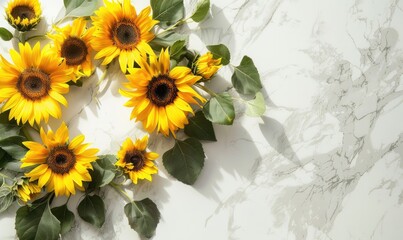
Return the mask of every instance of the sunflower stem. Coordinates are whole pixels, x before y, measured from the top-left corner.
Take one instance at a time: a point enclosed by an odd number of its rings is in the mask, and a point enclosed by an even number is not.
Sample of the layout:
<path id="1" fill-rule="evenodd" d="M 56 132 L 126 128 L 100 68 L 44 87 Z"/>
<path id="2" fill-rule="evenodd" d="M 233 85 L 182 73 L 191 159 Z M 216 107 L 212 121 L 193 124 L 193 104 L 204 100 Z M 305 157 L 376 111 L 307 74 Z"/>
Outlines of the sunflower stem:
<path id="1" fill-rule="evenodd" d="M 54 192 L 53 192 L 51 194 L 50 192 L 49 198 L 48 196 L 47 200 L 50 205 L 52 203 L 55 196 Z"/>
<path id="2" fill-rule="evenodd" d="M 200 84 L 201 83 L 195 83 L 194 85 L 204 91 L 210 95 L 210 96 L 215 97 L 217 96 L 217 94 L 205 86 Z"/>
<path id="3" fill-rule="evenodd" d="M 110 186 L 114 188 L 117 192 L 127 200 L 130 202 L 133 202 L 134 201 L 120 186 L 113 182 L 112 182 L 108 184 L 110 185 Z"/>
<path id="4" fill-rule="evenodd" d="M 56 22 L 52 24 L 55 26 L 59 26 L 58 25 L 66 20 L 69 16 L 67 15 L 63 17 Z"/>
<path id="5" fill-rule="evenodd" d="M 34 36 L 28 37 L 28 38 L 24 40 L 27 41 L 37 38 L 44 38 L 47 36 L 45 35 L 36 35 Z"/>
<path id="6" fill-rule="evenodd" d="M 157 36 L 161 35 L 169 31 L 173 30 L 178 26 L 186 22 L 191 17 L 187 17 L 189 18 L 182 19 L 178 21 L 173 25 L 172 25 L 166 29 L 165 29 L 162 31 L 158 33 L 157 32 Z"/>
<path id="7" fill-rule="evenodd" d="M 24 32 L 19 32 L 20 38 L 19 38 L 21 43 L 23 43 L 23 45 L 26 41 L 26 33 Z"/>

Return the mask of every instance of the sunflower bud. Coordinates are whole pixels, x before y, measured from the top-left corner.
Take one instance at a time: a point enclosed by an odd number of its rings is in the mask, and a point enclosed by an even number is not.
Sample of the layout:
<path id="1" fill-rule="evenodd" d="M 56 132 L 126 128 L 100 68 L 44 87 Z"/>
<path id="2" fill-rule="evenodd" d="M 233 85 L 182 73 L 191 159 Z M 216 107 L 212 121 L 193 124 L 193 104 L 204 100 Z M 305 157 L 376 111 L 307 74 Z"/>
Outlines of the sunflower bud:
<path id="1" fill-rule="evenodd" d="M 213 59 L 213 55 L 211 52 L 207 52 L 207 53 L 199 57 L 196 62 L 196 74 L 202 76 L 204 79 L 209 80 L 221 67 L 221 58 L 217 59 Z"/>
<path id="2" fill-rule="evenodd" d="M 41 192 L 41 188 L 35 183 L 33 182 L 29 182 L 29 180 L 27 179 L 21 179 L 17 184 L 16 194 L 19 199 L 25 203 L 35 198 Z"/>
<path id="3" fill-rule="evenodd" d="M 40 4 L 38 0 L 11 0 L 8 4 L 6 9 L 6 13 L 7 19 L 11 26 L 12 26 L 19 31 L 23 32 L 28 31 L 35 27 L 40 21 L 41 13 L 41 9 Z"/>

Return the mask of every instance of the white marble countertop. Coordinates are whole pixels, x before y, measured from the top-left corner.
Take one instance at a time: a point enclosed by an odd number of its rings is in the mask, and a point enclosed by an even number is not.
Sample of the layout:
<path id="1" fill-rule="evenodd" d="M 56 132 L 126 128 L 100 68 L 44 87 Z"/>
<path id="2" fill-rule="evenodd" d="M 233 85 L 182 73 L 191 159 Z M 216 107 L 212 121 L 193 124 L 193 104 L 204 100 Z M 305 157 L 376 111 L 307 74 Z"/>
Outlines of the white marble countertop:
<path id="1" fill-rule="evenodd" d="M 261 75 L 267 110 L 262 118 L 244 117 L 244 109 L 237 107 L 237 117 L 233 126 L 214 125 L 218 142 L 203 144 L 206 156 L 205 166 L 196 183 L 191 187 L 172 178 L 164 168 L 160 157 L 157 161 L 159 172 L 152 182 L 144 182 L 133 188 L 133 197 L 137 199 L 149 197 L 157 204 L 162 217 L 153 240 L 253 239 L 366 240 L 403 240 L 403 40 L 403 2 L 396 0 L 359 0 L 211 0 L 212 7 L 208 19 L 199 25 L 189 24 L 181 30 L 191 34 L 189 47 L 205 52 L 205 45 L 223 43 L 231 50 L 232 64 L 238 64 L 244 55 L 251 56 Z M 131 109 L 122 106 L 128 100 L 118 94 L 118 90 L 125 79 L 116 63 L 111 66 L 107 81 L 96 87 L 100 71 L 85 82 L 82 88 L 72 87 L 67 97 L 69 108 L 62 108 L 64 120 L 69 124 L 71 135 L 84 133 L 88 142 L 101 149 L 102 154 L 110 153 L 115 154 L 126 137 L 143 136 L 141 125 L 129 120 Z M 131 229 L 123 212 L 124 201 L 112 188 L 100 193 L 106 201 L 106 222 L 100 230 L 76 218 L 75 227 L 62 239 L 140 239 L 137 233 Z M 0 239 L 15 239 L 14 221 L 16 205 L 0 215 Z M 41 26 L 52 23 L 63 4 L 63 0 L 42 0 L 44 20 Z M 151 137 L 151 149 L 161 154 L 173 146 L 173 141 L 160 138 Z M 213 86 L 217 91 L 226 89 L 230 85 L 231 70 L 225 66 L 219 73 L 222 78 Z M 1 54 L 7 57 L 12 43 L 0 41 Z M 148 5 L 148 0 L 132 0 L 138 11 Z M 69 202 L 70 209 L 75 209 L 79 200 L 78 195 Z M 49 124 L 55 128 L 60 124 L 61 120 L 52 120 Z M 12 30 L 4 19 L 0 19 L 0 25 Z M 188 1 L 185 6 L 190 7 L 196 0 Z"/>

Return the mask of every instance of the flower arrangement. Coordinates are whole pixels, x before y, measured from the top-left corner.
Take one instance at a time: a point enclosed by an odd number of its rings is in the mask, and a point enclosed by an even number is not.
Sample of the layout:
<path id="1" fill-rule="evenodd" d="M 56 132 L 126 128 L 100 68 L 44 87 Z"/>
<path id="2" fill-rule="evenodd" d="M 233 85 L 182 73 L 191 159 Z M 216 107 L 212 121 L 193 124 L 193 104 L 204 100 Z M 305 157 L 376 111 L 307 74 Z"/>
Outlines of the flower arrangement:
<path id="1" fill-rule="evenodd" d="M 79 191 L 85 194 L 76 208 L 80 218 L 96 227 L 102 227 L 105 220 L 105 205 L 98 193 L 100 188 L 113 188 L 129 202 L 123 207 L 130 226 L 142 236 L 152 237 L 158 225 L 160 215 L 157 205 L 149 198 L 135 202 L 126 192 L 122 182 L 130 182 L 135 185 L 144 180 L 152 181 L 153 174 L 158 174 L 158 168 L 164 167 L 171 176 L 188 185 L 195 183 L 204 165 L 203 141 L 216 141 L 213 124 L 231 125 L 235 119 L 234 97 L 242 100 L 250 116 L 261 116 L 265 110 L 259 74 L 251 58 L 246 55 L 238 66 L 230 65 L 230 50 L 223 44 L 207 46 L 208 52 L 202 53 L 189 49 L 187 37 L 176 32 L 180 27 L 190 21 L 201 22 L 207 17 L 210 7 L 210 0 L 199 0 L 190 16 L 185 16 L 183 0 L 150 0 L 150 6 L 138 12 L 130 0 L 116 1 L 64 0 L 65 16 L 54 24 L 46 35 L 26 38 L 26 32 L 34 30 L 43 17 L 39 0 L 10 0 L 5 10 L 8 22 L 16 30 L 14 35 L 5 28 L 0 27 L 0 36 L 4 41 L 18 41 L 18 50 L 10 49 L 10 57 L 0 56 L 0 213 L 16 202 L 21 205 L 16 214 L 15 228 L 19 239 L 56 239 L 72 229 L 76 215 L 65 205 L 55 206 L 53 200 L 61 196 L 67 197 L 67 201 Z M 160 155 L 148 149 L 148 134 L 139 139 L 126 138 L 118 152 L 107 155 L 97 155 L 99 150 L 86 143 L 83 134 L 70 139 L 68 126 L 64 122 L 54 131 L 47 126 L 49 118 L 64 119 L 61 106 L 69 106 L 65 96 L 70 90 L 79 91 L 82 82 L 91 80 L 96 68 L 104 67 L 105 74 L 113 61 L 117 61 L 127 81 L 118 89 L 121 96 L 128 99 L 123 107 L 131 107 L 131 115 L 126 117 L 141 122 L 143 129 L 155 138 L 172 138 L 175 142 L 174 147 Z M 218 93 L 208 87 L 208 83 L 215 80 L 216 73 L 224 66 L 229 66 L 233 73 L 231 82 L 238 95 L 233 97 L 228 91 Z M 48 43 L 44 46 L 34 41 L 36 37 L 45 38 Z M 158 165 L 157 161 L 161 155 L 163 167 Z M 34 130 L 38 133 L 33 138 L 30 133 Z"/>

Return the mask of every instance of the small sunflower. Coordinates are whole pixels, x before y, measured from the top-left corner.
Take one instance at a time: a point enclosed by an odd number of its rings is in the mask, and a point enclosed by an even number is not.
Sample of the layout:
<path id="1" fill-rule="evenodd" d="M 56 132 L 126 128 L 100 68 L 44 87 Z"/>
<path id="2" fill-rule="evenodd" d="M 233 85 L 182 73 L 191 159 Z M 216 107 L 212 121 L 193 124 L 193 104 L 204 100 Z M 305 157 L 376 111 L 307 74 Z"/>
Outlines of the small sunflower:
<path id="1" fill-rule="evenodd" d="M 207 52 L 207 53 L 199 57 L 196 62 L 196 74 L 202 76 L 204 79 L 209 80 L 221 67 L 221 58 L 217 59 L 213 59 L 213 55 L 211 52 Z"/>
<path id="2" fill-rule="evenodd" d="M 137 139 L 134 144 L 130 138 L 126 139 L 117 155 L 118 160 L 115 165 L 123 169 L 126 174 L 128 174 L 133 183 L 137 185 L 138 179 L 146 179 L 150 181 L 152 180 L 151 175 L 157 173 L 157 168 L 154 164 L 153 160 L 155 160 L 159 155 L 154 152 L 147 152 L 146 150 L 148 142 L 148 136 L 146 136 L 141 139 Z"/>
<path id="3" fill-rule="evenodd" d="M 151 8 L 148 7 L 141 11 L 139 15 L 137 15 L 135 8 L 131 5 L 130 0 L 125 0 L 121 3 L 114 1 L 110 1 L 104 0 L 105 6 L 94 12 L 96 16 L 92 16 L 93 24 L 95 28 L 92 41 L 93 48 L 99 52 L 95 55 L 95 59 L 104 58 L 102 65 L 106 65 L 119 55 L 119 63 L 122 71 L 126 74 L 127 65 L 133 68 L 134 60 L 134 56 L 139 54 L 146 55 L 144 53 L 153 54 L 153 49 L 147 44 L 156 36 L 150 31 L 158 21 L 154 20 L 150 17 Z"/>
<path id="4" fill-rule="evenodd" d="M 131 98 L 124 106 L 133 107 L 131 115 L 131 119 L 136 118 L 136 121 L 141 121 L 145 129 L 151 133 L 156 129 L 168 137 L 170 131 L 175 137 L 175 131 L 179 128 L 184 128 L 184 124 L 188 124 L 187 113 L 195 114 L 189 103 L 200 105 L 196 98 L 202 102 L 206 100 L 192 88 L 192 85 L 201 79 L 201 77 L 193 75 L 188 67 L 181 66 L 177 66 L 170 70 L 170 57 L 168 49 L 161 51 L 158 61 L 155 55 L 151 55 L 148 64 L 147 59 L 143 58 L 136 59 L 137 64 L 139 64 L 140 68 L 129 68 L 129 74 L 125 76 L 128 78 L 129 82 L 124 85 L 129 91 L 120 90 L 121 95 Z"/>
<path id="5" fill-rule="evenodd" d="M 35 27 L 40 21 L 41 13 L 41 8 L 40 4 L 38 0 L 11 0 L 8 4 L 6 10 L 7 20 L 13 27 L 19 31 L 28 31 Z"/>
<path id="6" fill-rule="evenodd" d="M 88 170 L 92 168 L 91 162 L 96 161 L 98 149 L 93 148 L 87 149 L 89 144 L 83 144 L 85 136 L 81 135 L 76 137 L 69 143 L 69 133 L 66 125 L 64 122 L 54 134 L 52 130 L 47 131 L 47 135 L 41 127 L 40 134 L 41 138 L 44 145 L 36 142 L 28 141 L 22 143 L 29 149 L 22 161 L 21 168 L 28 167 L 37 166 L 25 175 L 30 178 L 30 182 L 38 180 L 38 185 L 41 189 L 45 185 L 48 192 L 54 191 L 56 196 L 62 195 L 69 196 L 76 193 L 76 189 L 83 190 L 83 181 L 87 182 L 92 180 Z"/>
<path id="7" fill-rule="evenodd" d="M 61 117 L 60 103 L 67 107 L 67 102 L 62 94 L 68 93 L 69 89 L 67 82 L 71 80 L 72 70 L 66 68 L 65 63 L 60 63 L 60 58 L 56 56 L 49 51 L 49 45 L 45 46 L 41 52 L 39 42 L 32 49 L 28 42 L 25 44 L 19 43 L 19 53 L 14 50 L 10 50 L 10 54 L 14 64 L 10 63 L 0 55 L 0 103 L 6 101 L 2 108 L 2 113 L 10 109 L 9 119 L 15 118 L 18 124 L 21 122 L 24 124 L 28 121 L 31 126 L 35 122 L 39 124 L 43 118 L 47 122 L 50 116 L 57 118 Z"/>
<path id="8" fill-rule="evenodd" d="M 90 76 L 94 68 L 91 57 L 92 47 L 90 43 L 95 28 L 86 29 L 86 21 L 82 18 L 78 18 L 73 21 L 72 25 L 68 25 L 63 28 L 55 27 L 57 34 L 48 34 L 48 37 L 54 41 L 55 48 L 54 49 L 57 55 L 64 59 L 66 63 L 67 67 L 74 69 L 75 81 L 83 76 Z"/>
<path id="9" fill-rule="evenodd" d="M 41 187 L 38 186 L 37 183 L 27 181 L 29 180 L 27 179 L 22 179 L 17 185 L 17 197 L 22 201 L 25 203 L 35 198 L 41 191 Z"/>

